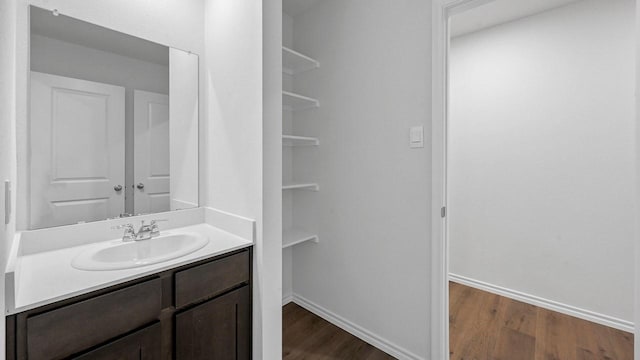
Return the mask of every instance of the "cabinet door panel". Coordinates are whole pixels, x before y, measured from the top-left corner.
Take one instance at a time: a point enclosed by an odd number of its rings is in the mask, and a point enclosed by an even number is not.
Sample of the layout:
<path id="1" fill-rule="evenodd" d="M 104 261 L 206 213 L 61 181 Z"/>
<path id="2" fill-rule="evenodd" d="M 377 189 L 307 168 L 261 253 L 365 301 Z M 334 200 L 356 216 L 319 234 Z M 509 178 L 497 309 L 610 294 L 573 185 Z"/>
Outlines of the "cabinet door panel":
<path id="1" fill-rule="evenodd" d="M 249 286 L 245 286 L 239 289 L 209 301 L 176 315 L 176 360 L 249 360 L 251 356 L 251 303 Z"/>
<path id="2" fill-rule="evenodd" d="M 154 279 L 53 310 L 26 318 L 27 356 L 30 360 L 41 360 L 62 359 L 74 354 L 102 343 L 152 322 L 159 317 L 161 309 L 162 288 L 160 279 Z"/>
<path id="3" fill-rule="evenodd" d="M 160 358 L 160 344 L 161 340 L 160 333 L 160 324 L 157 323 L 153 325 L 122 338 L 100 347 L 97 349 L 73 358 L 75 360 L 155 360 Z"/>

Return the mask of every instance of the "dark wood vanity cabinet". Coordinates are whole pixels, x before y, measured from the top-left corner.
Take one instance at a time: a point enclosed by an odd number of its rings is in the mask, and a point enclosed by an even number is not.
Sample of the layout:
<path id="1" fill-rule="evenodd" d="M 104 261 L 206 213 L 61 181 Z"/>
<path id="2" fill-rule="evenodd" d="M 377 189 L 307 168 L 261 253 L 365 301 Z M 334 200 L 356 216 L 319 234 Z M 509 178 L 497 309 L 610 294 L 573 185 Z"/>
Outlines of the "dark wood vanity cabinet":
<path id="1" fill-rule="evenodd" d="M 250 323 L 251 311 L 251 304 L 249 297 L 249 291 L 248 287 L 243 287 L 180 313 L 176 315 L 175 323 L 176 331 L 176 360 L 236 359 L 241 360 L 248 360 L 252 357 L 250 351 L 251 331 Z"/>
<path id="2" fill-rule="evenodd" d="M 161 325 L 157 323 L 130 334 L 81 355 L 72 357 L 73 360 L 152 360 L 161 358 L 161 350 L 158 344 L 161 343 Z"/>
<path id="3" fill-rule="evenodd" d="M 251 279 L 251 247 L 160 273 L 88 294 L 7 317 L 7 360 L 50 360 L 57 359 L 106 360 L 167 360 L 171 359 L 186 360 L 243 360 L 251 358 L 251 321 L 252 302 Z"/>

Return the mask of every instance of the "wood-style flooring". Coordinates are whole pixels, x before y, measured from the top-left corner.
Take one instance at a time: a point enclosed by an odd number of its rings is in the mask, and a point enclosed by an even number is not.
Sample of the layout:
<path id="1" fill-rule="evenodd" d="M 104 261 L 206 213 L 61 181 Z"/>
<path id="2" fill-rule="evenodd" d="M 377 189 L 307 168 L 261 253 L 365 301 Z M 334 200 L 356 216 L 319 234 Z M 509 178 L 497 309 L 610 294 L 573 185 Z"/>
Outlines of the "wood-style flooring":
<path id="1" fill-rule="evenodd" d="M 633 360 L 633 335 L 625 332 L 537 307 L 455 283 L 450 282 L 450 344 L 451 360 L 605 360 Z"/>
<path id="2" fill-rule="evenodd" d="M 365 342 L 297 305 L 292 302 L 283 307 L 283 359 L 292 360 L 311 360 L 320 359 L 324 360 L 337 359 L 362 360 L 382 360 L 395 359 L 382 351 Z"/>
<path id="3" fill-rule="evenodd" d="M 625 332 L 562 314 L 462 285 L 450 282 L 450 360 L 633 360 L 633 335 Z M 283 359 L 292 360 L 338 359 L 367 360 L 382 360 L 395 359 L 389 355 L 293 303 L 288 303 L 283 309 Z"/>

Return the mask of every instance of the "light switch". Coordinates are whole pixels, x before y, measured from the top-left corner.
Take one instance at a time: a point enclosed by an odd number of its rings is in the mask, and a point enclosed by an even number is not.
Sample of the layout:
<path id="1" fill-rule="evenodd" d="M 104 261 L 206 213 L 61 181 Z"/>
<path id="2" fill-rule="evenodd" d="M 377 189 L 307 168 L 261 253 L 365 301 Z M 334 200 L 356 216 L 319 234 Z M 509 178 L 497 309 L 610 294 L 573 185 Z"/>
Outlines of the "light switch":
<path id="1" fill-rule="evenodd" d="M 410 148 L 423 148 L 424 146 L 423 133 L 423 126 L 416 126 L 410 128 Z"/>

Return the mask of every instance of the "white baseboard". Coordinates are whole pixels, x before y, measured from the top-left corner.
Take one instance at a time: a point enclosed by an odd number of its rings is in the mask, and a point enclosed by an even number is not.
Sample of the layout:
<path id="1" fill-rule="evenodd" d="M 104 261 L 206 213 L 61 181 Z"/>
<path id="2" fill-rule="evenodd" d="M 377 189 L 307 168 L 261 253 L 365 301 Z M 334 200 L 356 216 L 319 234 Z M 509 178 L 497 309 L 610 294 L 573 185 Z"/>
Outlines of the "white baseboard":
<path id="1" fill-rule="evenodd" d="M 377 335 L 322 307 L 294 293 L 291 298 L 293 302 L 318 316 L 342 329 L 379 349 L 400 360 L 425 360 L 425 359 Z"/>
<path id="2" fill-rule="evenodd" d="M 614 328 L 624 331 L 634 333 L 634 324 L 628 321 L 565 304 L 499 286 L 455 274 L 449 274 L 449 279 L 454 282 L 516 300 L 560 313 Z"/>
<path id="3" fill-rule="evenodd" d="M 289 295 L 284 296 L 282 302 L 282 304 L 283 306 L 288 304 L 294 301 L 294 298 L 292 294 L 287 294 Z"/>

